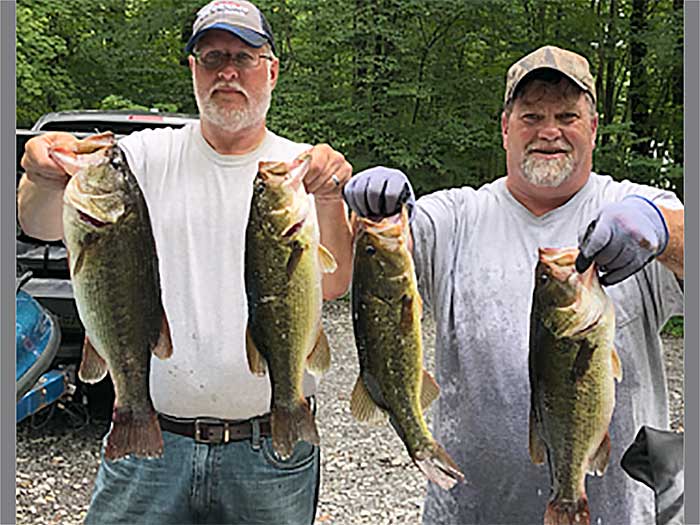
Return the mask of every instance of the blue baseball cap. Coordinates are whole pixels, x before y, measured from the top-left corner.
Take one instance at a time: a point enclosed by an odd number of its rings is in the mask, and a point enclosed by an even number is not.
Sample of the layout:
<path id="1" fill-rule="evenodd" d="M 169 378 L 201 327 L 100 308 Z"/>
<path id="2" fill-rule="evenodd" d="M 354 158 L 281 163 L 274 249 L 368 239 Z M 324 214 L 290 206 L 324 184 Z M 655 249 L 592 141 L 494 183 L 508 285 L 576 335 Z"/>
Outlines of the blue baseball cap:
<path id="1" fill-rule="evenodd" d="M 275 52 L 274 41 L 271 29 L 267 21 L 259 9 L 253 4 L 244 0 L 214 0 L 200 9 L 194 22 L 192 34 L 185 48 L 186 53 L 190 54 L 196 44 L 206 31 L 217 29 L 227 31 L 245 42 L 252 47 L 259 48 L 266 43 L 270 44 L 273 52 Z"/>

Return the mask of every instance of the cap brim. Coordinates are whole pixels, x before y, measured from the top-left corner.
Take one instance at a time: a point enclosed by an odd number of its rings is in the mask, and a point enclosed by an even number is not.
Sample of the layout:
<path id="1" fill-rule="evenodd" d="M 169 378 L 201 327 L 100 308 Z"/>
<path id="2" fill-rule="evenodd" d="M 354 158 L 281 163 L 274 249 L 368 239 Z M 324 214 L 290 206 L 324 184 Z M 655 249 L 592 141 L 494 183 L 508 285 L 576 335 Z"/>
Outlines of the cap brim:
<path id="1" fill-rule="evenodd" d="M 541 70 L 547 69 L 558 72 L 566 77 L 583 91 L 592 94 L 588 88 L 581 82 L 577 79 L 571 76 L 565 72 L 559 69 L 549 66 L 541 66 L 530 70 L 520 79 L 514 87 L 510 96 L 511 101 L 515 95 L 519 86 L 534 73 Z"/>
<path id="2" fill-rule="evenodd" d="M 258 48 L 266 43 L 270 43 L 267 37 L 251 29 L 235 26 L 220 22 L 204 28 L 192 36 L 189 40 L 185 48 L 186 53 L 190 53 L 198 41 L 206 32 L 214 29 L 223 30 L 228 32 L 239 38 L 252 47 Z"/>

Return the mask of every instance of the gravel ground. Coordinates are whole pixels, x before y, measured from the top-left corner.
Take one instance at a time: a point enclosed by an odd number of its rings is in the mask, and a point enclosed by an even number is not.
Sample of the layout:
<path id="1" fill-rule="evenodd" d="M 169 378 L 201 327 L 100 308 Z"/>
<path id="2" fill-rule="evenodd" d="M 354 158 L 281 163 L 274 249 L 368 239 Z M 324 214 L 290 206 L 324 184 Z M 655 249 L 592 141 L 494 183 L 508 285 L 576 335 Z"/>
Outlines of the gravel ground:
<path id="1" fill-rule="evenodd" d="M 348 302 L 336 301 L 325 305 L 324 324 L 333 353 L 333 365 L 321 384 L 317 419 L 323 444 L 322 467 L 322 485 L 316 523 L 344 525 L 367 524 L 379 525 L 419 523 L 426 486 L 423 477 L 409 459 L 400 440 L 389 427 L 369 426 L 355 422 L 349 412 L 349 396 L 357 376 L 358 368 Z M 17 428 L 17 458 L 16 479 L 17 525 L 81 524 L 85 515 L 99 459 L 100 440 L 108 428 L 107 421 L 86 421 L 82 407 L 75 403 L 64 403 L 20 423 Z M 678 431 L 683 429 L 683 340 L 676 338 L 664 338 L 670 393 L 672 427 Z M 432 371 L 434 330 L 432 322 L 426 318 L 424 329 L 427 368 Z"/>

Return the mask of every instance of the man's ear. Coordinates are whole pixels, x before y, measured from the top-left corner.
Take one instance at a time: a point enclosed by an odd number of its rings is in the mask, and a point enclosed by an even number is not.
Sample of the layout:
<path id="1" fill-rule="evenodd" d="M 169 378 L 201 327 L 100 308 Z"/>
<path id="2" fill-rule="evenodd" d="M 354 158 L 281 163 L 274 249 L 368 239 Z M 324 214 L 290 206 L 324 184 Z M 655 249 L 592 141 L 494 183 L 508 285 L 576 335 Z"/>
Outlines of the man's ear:
<path id="1" fill-rule="evenodd" d="M 191 72 L 194 73 L 195 60 L 194 56 L 190 55 L 189 54 L 187 58 L 188 60 L 188 66 Z"/>
<path id="2" fill-rule="evenodd" d="M 276 85 L 279 74 L 279 59 L 275 57 L 272 62 L 269 69 L 269 80 L 271 84 L 273 90 Z"/>
<path id="3" fill-rule="evenodd" d="M 591 123 L 592 141 L 592 146 L 593 150 L 596 146 L 597 138 L 597 130 L 599 121 L 599 117 L 597 113 L 596 113 Z"/>
<path id="4" fill-rule="evenodd" d="M 501 124 L 502 142 L 503 149 L 507 149 L 508 131 L 508 118 L 506 115 L 505 110 L 501 116 Z"/>

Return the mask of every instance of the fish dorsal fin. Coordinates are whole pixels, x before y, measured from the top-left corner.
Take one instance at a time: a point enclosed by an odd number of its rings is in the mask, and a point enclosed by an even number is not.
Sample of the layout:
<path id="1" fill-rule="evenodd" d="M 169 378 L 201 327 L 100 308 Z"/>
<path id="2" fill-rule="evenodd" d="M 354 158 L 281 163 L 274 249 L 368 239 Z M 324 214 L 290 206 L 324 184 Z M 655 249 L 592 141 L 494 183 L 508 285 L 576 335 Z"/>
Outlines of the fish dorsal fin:
<path id="1" fill-rule="evenodd" d="M 600 445 L 589 461 L 588 472 L 597 476 L 602 476 L 605 472 L 608 466 L 611 449 L 611 443 L 609 433 L 607 431 Z"/>
<path id="2" fill-rule="evenodd" d="M 539 465 L 544 464 L 546 452 L 545 445 L 538 433 L 535 413 L 531 407 L 529 418 L 529 452 L 531 460 L 533 464 Z"/>
<path id="3" fill-rule="evenodd" d="M 82 351 L 82 358 L 78 374 L 81 381 L 92 384 L 101 381 L 106 375 L 108 371 L 108 366 L 104 359 L 99 355 L 86 334 Z"/>
<path id="4" fill-rule="evenodd" d="M 423 370 L 421 389 L 421 406 L 424 411 L 430 406 L 433 401 L 439 397 L 440 390 L 439 386 L 435 380 L 427 370 Z"/>
<path id="5" fill-rule="evenodd" d="M 163 310 L 159 335 L 157 342 L 152 349 L 152 353 L 160 359 L 163 360 L 171 357 L 173 349 L 169 324 L 165 313 Z"/>
<path id="6" fill-rule="evenodd" d="M 331 361 L 330 349 L 326 335 L 322 327 L 321 327 L 314 347 L 313 349 L 307 358 L 307 369 L 315 375 L 320 375 L 324 373 L 329 369 Z"/>
<path id="7" fill-rule="evenodd" d="M 257 349 L 250 333 L 250 329 L 249 325 L 246 329 L 246 352 L 249 368 L 252 373 L 257 376 L 265 376 L 267 369 L 267 362 Z"/>
<path id="8" fill-rule="evenodd" d="M 613 348 L 611 355 L 613 375 L 618 382 L 622 380 L 622 367 L 620 358 L 615 348 Z"/>
<path id="9" fill-rule="evenodd" d="M 383 423 L 387 420 L 387 415 L 374 401 L 371 397 L 367 389 L 361 376 L 359 376 L 356 382 L 351 395 L 350 409 L 352 414 L 358 421 L 376 424 Z"/>
<path id="10" fill-rule="evenodd" d="M 326 248 L 322 245 L 319 244 L 319 250 L 318 248 L 320 262 L 321 264 L 321 269 L 323 273 L 334 273 L 337 268 L 337 263 L 332 253 Z"/>

